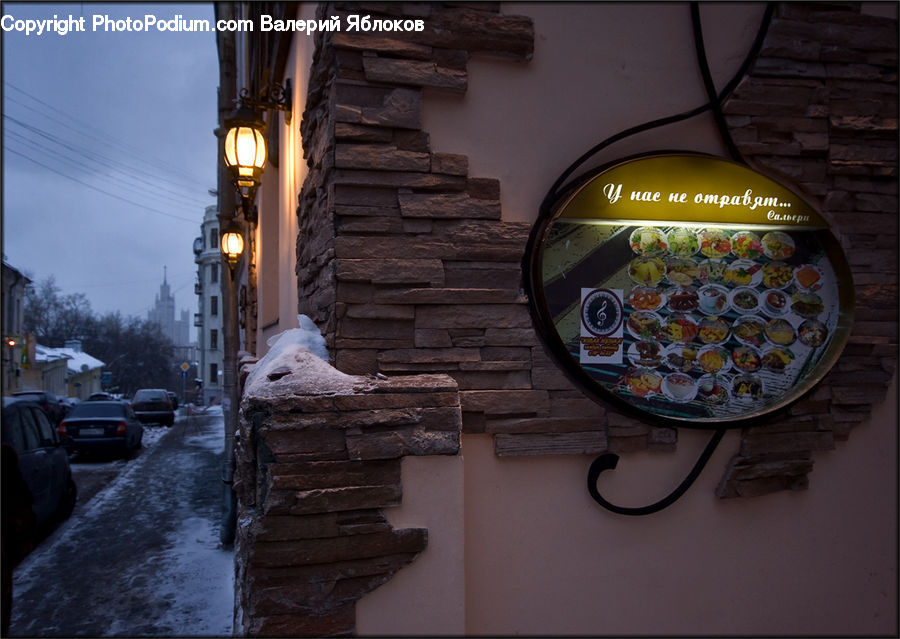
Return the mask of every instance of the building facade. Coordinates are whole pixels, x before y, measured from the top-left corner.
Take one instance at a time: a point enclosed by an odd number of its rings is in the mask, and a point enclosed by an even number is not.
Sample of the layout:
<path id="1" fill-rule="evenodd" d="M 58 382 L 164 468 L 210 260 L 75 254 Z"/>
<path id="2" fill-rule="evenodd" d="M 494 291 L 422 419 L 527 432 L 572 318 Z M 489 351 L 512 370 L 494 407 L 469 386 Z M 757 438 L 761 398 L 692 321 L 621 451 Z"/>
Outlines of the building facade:
<path id="1" fill-rule="evenodd" d="M 236 17 L 316 23 L 315 33 L 275 30 L 237 39 L 239 85 L 255 95 L 272 83 L 291 79 L 294 118 L 268 111 L 270 157 L 257 198 L 259 219 L 240 219 L 250 240 L 245 281 L 257 320 L 246 384 L 236 453 L 238 632 L 255 635 L 406 634 L 888 634 L 897 630 L 896 579 L 896 448 L 897 270 L 897 6 L 863 3 L 721 4 L 627 4 L 303 4 L 264 3 L 234 8 Z M 722 157 L 731 154 L 814 202 L 847 255 L 857 308 L 848 342 L 826 376 L 802 399 L 753 427 L 728 431 L 691 490 L 671 507 L 646 518 L 616 515 L 598 507 L 584 483 L 595 456 L 621 454 L 623 467 L 599 480 L 615 503 L 642 505 L 666 495 L 684 476 L 709 437 L 590 396 L 557 365 L 538 331 L 523 284 L 528 240 L 550 186 L 589 149 L 597 149 L 579 171 L 640 154 L 675 149 Z M 294 327 L 297 311 L 313 318 L 330 348 L 332 368 L 292 351 L 267 354 L 267 337 Z M 364 19 L 383 28 L 346 30 Z"/>
<path id="2" fill-rule="evenodd" d="M 26 344 L 26 336 L 23 329 L 25 289 L 30 281 L 19 270 L 3 261 L 2 266 L 2 287 L 3 323 L 2 386 L 4 396 L 23 389 L 21 384 L 23 371 L 29 365 Z"/>
<path id="3" fill-rule="evenodd" d="M 155 323 L 159 326 L 162 333 L 171 340 L 177 351 L 190 346 L 189 329 L 189 312 L 183 309 L 177 314 L 175 299 L 168 282 L 164 266 L 164 279 L 160 286 L 159 293 L 155 296 L 154 306 L 148 311 L 147 318 L 149 322 Z"/>
<path id="4" fill-rule="evenodd" d="M 194 240 L 194 258 L 197 265 L 197 278 L 195 284 L 195 292 L 198 298 L 198 311 L 194 316 L 194 325 L 197 331 L 197 378 L 202 384 L 202 401 L 204 405 L 221 400 L 222 373 L 223 369 L 222 320 L 220 301 L 221 297 L 221 255 L 219 247 L 219 228 L 216 206 L 210 206 L 206 208 L 200 236 Z"/>

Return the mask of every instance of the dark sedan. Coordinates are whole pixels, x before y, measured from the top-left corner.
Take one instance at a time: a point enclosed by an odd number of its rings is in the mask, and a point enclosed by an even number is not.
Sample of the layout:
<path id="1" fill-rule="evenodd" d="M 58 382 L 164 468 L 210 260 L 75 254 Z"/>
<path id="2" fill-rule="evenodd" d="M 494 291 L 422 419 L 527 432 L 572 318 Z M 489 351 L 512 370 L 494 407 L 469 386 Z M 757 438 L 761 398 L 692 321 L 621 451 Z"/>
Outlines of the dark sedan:
<path id="1" fill-rule="evenodd" d="M 127 403 L 119 401 L 92 401 L 79 403 L 59 425 L 58 432 L 69 449 L 80 453 L 109 452 L 120 453 L 127 456 L 142 446 L 143 426 L 136 418 L 131 408 Z"/>
<path id="2" fill-rule="evenodd" d="M 2 443 L 14 449 L 21 474 L 31 494 L 33 511 L 38 525 L 42 526 L 56 519 L 62 520 L 70 515 L 77 499 L 77 488 L 72 476 L 66 451 L 62 446 L 57 434 L 39 405 L 33 402 L 3 397 L 2 414 Z M 8 499 L 15 497 L 4 493 L 4 509 Z M 4 463 L 9 461 L 4 457 Z"/>
<path id="3" fill-rule="evenodd" d="M 135 392 L 131 405 L 138 420 L 144 423 L 158 423 L 173 426 L 175 417 L 173 406 L 166 390 L 162 389 L 141 389 Z"/>
<path id="4" fill-rule="evenodd" d="M 38 404 L 48 417 L 54 426 L 58 424 L 66 414 L 66 407 L 62 404 L 62 400 L 53 393 L 48 391 L 40 390 L 28 390 L 13 393 L 14 397 L 19 399 L 32 401 Z"/>

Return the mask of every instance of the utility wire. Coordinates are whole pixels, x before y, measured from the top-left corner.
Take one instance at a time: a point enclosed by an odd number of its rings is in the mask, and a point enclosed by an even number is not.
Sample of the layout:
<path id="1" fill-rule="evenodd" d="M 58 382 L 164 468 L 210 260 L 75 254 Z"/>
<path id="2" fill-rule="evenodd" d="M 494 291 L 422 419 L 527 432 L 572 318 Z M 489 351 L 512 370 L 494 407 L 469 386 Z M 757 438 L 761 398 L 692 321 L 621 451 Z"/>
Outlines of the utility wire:
<path id="1" fill-rule="evenodd" d="M 123 163 L 117 163 L 131 170 L 127 171 L 113 166 L 117 161 L 101 154 L 70 145 L 62 141 L 52 134 L 4 113 L 3 118 L 16 125 L 28 131 L 101 166 L 115 172 L 153 187 L 159 186 L 138 176 L 146 174 Z M 172 192 L 172 200 L 177 202 L 176 197 L 182 199 L 182 204 L 193 206 L 204 206 L 205 202 L 199 198 L 195 199 L 191 196 L 182 196 Z M 159 193 L 165 193 L 165 190 L 159 189 Z M 157 193 L 156 197 L 166 197 Z"/>
<path id="2" fill-rule="evenodd" d="M 105 175 L 104 179 L 108 178 L 110 182 L 123 189 L 140 197 L 150 197 L 160 201 L 163 205 L 168 202 L 176 204 L 180 207 L 196 208 L 198 204 L 168 197 L 161 193 L 112 175 Z M 28 150 L 40 149 L 45 151 L 56 160 L 64 162 L 79 170 L 85 169 L 85 163 L 69 156 L 63 155 L 53 148 L 22 135 L 14 131 L 9 130 L 5 132 L 9 140 L 25 144 Z M 4 147 L 9 148 L 8 144 L 4 143 Z M 113 170 L 117 170 L 110 167 L 104 167 Z"/>
<path id="3" fill-rule="evenodd" d="M 94 142 L 98 141 L 98 136 L 112 141 L 106 141 L 99 139 L 102 143 L 114 148 L 116 147 L 129 153 L 138 153 L 137 159 L 150 166 L 161 169 L 181 180 L 182 186 L 188 186 L 192 188 L 197 188 L 197 183 L 204 181 L 196 176 L 191 176 L 192 182 L 184 182 L 186 174 L 183 169 L 172 165 L 163 160 L 147 155 L 145 151 L 129 145 L 113 137 L 109 133 L 87 123 L 66 112 L 59 109 L 39 98 L 10 83 L 6 83 L 5 86 L 14 90 L 69 120 L 96 134 L 89 134 L 72 127 L 68 124 L 45 114 L 38 113 L 44 117 L 60 123 Z M 15 101 L 10 95 L 5 96 Z M 174 181 L 166 180 L 175 185 Z"/>
<path id="4" fill-rule="evenodd" d="M 8 151 L 42 167 L 82 185 L 109 196 L 119 200 L 158 214 L 172 218 L 188 222 L 194 225 L 198 222 L 196 219 L 187 218 L 164 212 L 104 190 L 89 183 L 62 172 L 52 167 L 30 157 L 23 153 L 7 147 Z"/>

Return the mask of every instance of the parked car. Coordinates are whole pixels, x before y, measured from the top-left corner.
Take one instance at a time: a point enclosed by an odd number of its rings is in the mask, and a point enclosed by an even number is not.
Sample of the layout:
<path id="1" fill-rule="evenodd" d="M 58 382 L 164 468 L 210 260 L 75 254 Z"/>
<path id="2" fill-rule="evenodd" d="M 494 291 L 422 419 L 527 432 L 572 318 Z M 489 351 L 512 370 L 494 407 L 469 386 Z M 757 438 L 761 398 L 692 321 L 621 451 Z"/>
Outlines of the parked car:
<path id="1" fill-rule="evenodd" d="M 29 390 L 14 392 L 12 397 L 30 400 L 38 404 L 48 417 L 54 426 L 58 424 L 65 415 L 66 411 L 61 399 L 52 392 L 41 390 Z"/>
<path id="2" fill-rule="evenodd" d="M 72 513 L 77 497 L 77 488 L 72 475 L 67 452 L 62 445 L 57 433 L 40 405 L 26 399 L 4 397 L 2 407 L 2 442 L 11 446 L 17 452 L 20 471 L 32 495 L 33 502 L 32 506 L 37 523 L 40 527 L 54 520 L 64 520 Z"/>
<path id="3" fill-rule="evenodd" d="M 77 405 L 58 427 L 58 433 L 68 449 L 81 453 L 104 452 L 118 452 L 128 456 L 142 446 L 143 426 L 136 417 L 130 405 L 121 401 L 86 401 Z"/>
<path id="4" fill-rule="evenodd" d="M 179 405 L 179 401 L 176 393 L 172 391 L 166 391 L 172 405 L 173 410 L 177 410 Z"/>
<path id="5" fill-rule="evenodd" d="M 131 405 L 138 420 L 144 423 L 160 423 L 170 427 L 174 424 L 174 410 L 166 390 L 162 389 L 139 389 L 132 399 Z"/>

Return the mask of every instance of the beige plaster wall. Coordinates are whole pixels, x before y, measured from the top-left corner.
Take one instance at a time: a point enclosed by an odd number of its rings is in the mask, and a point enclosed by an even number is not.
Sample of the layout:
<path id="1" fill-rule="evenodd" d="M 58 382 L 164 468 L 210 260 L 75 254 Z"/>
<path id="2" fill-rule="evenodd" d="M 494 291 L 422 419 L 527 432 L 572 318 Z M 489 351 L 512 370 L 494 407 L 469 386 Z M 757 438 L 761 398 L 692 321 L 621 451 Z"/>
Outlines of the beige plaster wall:
<path id="1" fill-rule="evenodd" d="M 737 433 L 728 435 L 693 488 L 673 506 L 652 516 L 632 518 L 614 515 L 593 504 L 584 486 L 590 458 L 495 459 L 488 436 L 465 437 L 467 548 L 467 632 L 471 634 L 716 635 L 858 635 L 896 632 L 897 597 L 896 380 L 889 400 L 832 453 L 818 453 L 809 491 L 721 501 L 712 494 L 723 468 L 737 447 Z M 707 434 L 681 430 L 678 454 L 629 454 L 599 480 L 605 497 L 623 505 L 641 505 L 657 500 L 681 479 L 706 441 Z"/>
<path id="2" fill-rule="evenodd" d="M 358 634 L 459 634 L 461 622 L 467 634 L 593 634 L 870 634 L 895 632 L 897 615 L 897 390 L 895 378 L 888 400 L 831 453 L 817 453 L 809 491 L 721 501 L 713 489 L 738 445 L 738 433 L 728 433 L 694 487 L 675 506 L 649 517 L 630 518 L 610 514 L 591 501 L 584 484 L 592 456 L 497 458 L 489 435 L 464 435 L 461 466 L 445 458 L 406 459 L 403 467 L 404 505 L 386 513 L 394 525 L 424 525 L 430 529 L 429 547 L 415 563 L 357 604 Z M 691 108 L 706 101 L 695 60 L 687 4 L 550 4 L 503 4 L 503 13 L 532 15 L 536 30 L 534 59 L 527 64 L 476 58 L 469 62 L 469 91 L 462 97 L 431 92 L 425 102 L 424 125 L 435 151 L 469 155 L 470 176 L 501 179 L 504 220 L 532 221 L 549 186 L 568 164 L 601 139 L 636 124 Z M 690 469 L 709 435 L 681 429 L 677 453 L 630 453 L 600 479 L 604 496 L 621 505 L 645 505 L 667 494 Z M 703 4 L 707 50 L 720 88 L 738 67 L 755 34 L 763 8 L 761 4 Z M 595 163 L 639 152 L 669 148 L 723 153 L 710 117 L 700 117 L 612 145 Z"/>
<path id="3" fill-rule="evenodd" d="M 530 63 L 520 63 L 476 57 L 469 61 L 469 86 L 464 97 L 430 92 L 423 108 L 423 128 L 430 134 L 433 150 L 468 155 L 470 176 L 500 178 L 503 219 L 513 221 L 534 221 L 540 203 L 559 174 L 584 152 L 608 137 L 630 127 L 697 107 L 708 101 L 696 63 L 688 3 L 549 3 L 502 4 L 503 13 L 532 16 L 535 29 L 534 55 Z M 765 5 L 754 3 L 703 4 L 704 41 L 717 87 L 724 86 L 739 67 L 756 34 Z M 723 154 L 711 115 L 706 114 L 629 138 L 613 145 L 585 167 L 648 150 L 680 149 Z"/>
<path id="4" fill-rule="evenodd" d="M 261 223 L 257 230 L 257 242 L 270 243 L 261 253 L 264 261 L 259 264 L 258 280 L 259 316 L 257 356 L 261 357 L 269 350 L 265 342 L 268 338 L 285 330 L 297 327 L 298 292 L 297 277 L 295 270 L 298 227 L 297 217 L 298 195 L 308 172 L 300 141 L 299 124 L 305 107 L 314 45 L 314 38 L 298 33 L 290 50 L 283 79 L 290 78 L 292 86 L 293 114 L 290 126 L 282 126 L 277 169 L 271 163 L 264 173 L 263 183 L 258 199 Z M 312 19 L 315 15 L 315 4 L 303 3 L 298 10 L 297 19 Z M 275 112 L 283 125 L 283 113 Z"/>

